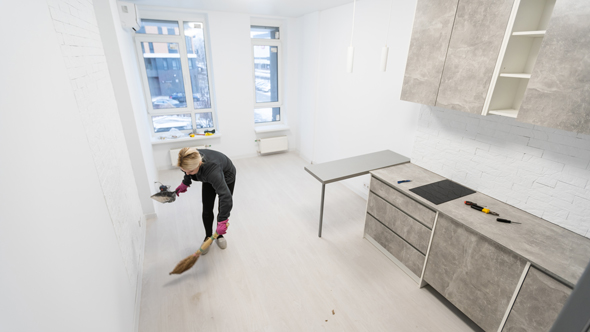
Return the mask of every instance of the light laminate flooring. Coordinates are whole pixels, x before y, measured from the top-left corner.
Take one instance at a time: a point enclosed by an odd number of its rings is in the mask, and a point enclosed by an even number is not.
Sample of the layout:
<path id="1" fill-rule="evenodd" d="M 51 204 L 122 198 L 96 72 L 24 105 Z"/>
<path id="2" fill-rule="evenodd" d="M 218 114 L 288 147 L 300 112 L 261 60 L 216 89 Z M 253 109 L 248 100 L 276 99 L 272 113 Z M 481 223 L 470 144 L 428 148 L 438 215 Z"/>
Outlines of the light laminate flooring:
<path id="1" fill-rule="evenodd" d="M 195 183 L 172 204 L 157 204 L 158 218 L 148 222 L 143 276 L 140 324 L 140 332 L 230 331 L 471 331 L 479 329 L 429 287 L 419 289 L 414 281 L 363 237 L 366 201 L 340 183 L 327 184 L 322 238 L 317 237 L 321 184 L 303 169 L 307 163 L 293 152 L 236 160 L 237 179 L 227 239 L 228 249 L 222 250 L 213 244 L 208 254 L 201 257 L 193 268 L 181 275 L 168 276 L 178 261 L 197 250 L 205 236 L 201 218 L 201 183 Z M 160 171 L 160 181 L 175 188 L 183 178 L 179 170 Z"/>

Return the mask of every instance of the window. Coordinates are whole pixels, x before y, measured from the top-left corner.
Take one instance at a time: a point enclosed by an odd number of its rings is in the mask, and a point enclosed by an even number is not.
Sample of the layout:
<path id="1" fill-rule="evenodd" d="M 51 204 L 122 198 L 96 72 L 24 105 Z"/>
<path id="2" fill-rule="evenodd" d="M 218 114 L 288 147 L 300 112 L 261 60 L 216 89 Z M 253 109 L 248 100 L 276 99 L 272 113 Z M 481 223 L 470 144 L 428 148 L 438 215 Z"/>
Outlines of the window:
<path id="1" fill-rule="evenodd" d="M 135 37 L 143 77 L 146 102 L 153 130 L 153 136 L 175 129 L 188 133 L 203 129 L 215 129 L 215 112 L 210 93 L 210 78 L 208 72 L 208 58 L 205 40 L 205 23 L 195 21 L 176 21 L 145 19 Z"/>
<path id="2" fill-rule="evenodd" d="M 250 30 L 253 50 L 254 72 L 254 94 L 255 92 L 254 118 L 255 124 L 275 124 L 281 121 L 282 94 L 281 57 L 281 44 L 279 27 L 252 25 Z"/>

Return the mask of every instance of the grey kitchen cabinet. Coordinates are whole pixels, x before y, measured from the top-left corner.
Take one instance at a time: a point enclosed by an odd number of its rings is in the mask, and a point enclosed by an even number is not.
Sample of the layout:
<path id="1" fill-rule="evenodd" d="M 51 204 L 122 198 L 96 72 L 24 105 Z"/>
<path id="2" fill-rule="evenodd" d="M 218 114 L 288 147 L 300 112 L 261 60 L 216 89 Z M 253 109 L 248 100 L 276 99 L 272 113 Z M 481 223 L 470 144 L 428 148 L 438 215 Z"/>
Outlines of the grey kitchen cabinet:
<path id="1" fill-rule="evenodd" d="M 425 0 L 418 0 L 406 67 L 401 95 L 402 100 L 431 105 L 435 105 L 452 29 L 458 2 L 458 0 L 441 0 L 437 1 Z"/>
<path id="2" fill-rule="evenodd" d="M 436 106 L 463 111 L 476 114 L 481 114 L 502 44 L 513 6 L 514 0 L 460 0 L 458 6 L 436 102 Z"/>
<path id="3" fill-rule="evenodd" d="M 369 236 L 383 248 L 397 259 L 414 274 L 418 277 L 421 275 L 423 267 L 425 256 L 413 247 L 407 242 L 385 226 L 380 222 L 369 214 L 367 214 L 365 224 L 365 234 Z"/>
<path id="4" fill-rule="evenodd" d="M 430 229 L 421 224 L 408 215 L 403 212 L 380 197 L 371 192 L 368 199 L 367 212 L 379 220 L 383 224 L 405 240 L 423 254 L 426 254 L 431 233 Z"/>
<path id="5" fill-rule="evenodd" d="M 549 331 L 572 291 L 572 289 L 541 271 L 534 267 L 530 267 L 510 313 L 502 331 L 507 332 L 534 331 L 536 332 Z"/>
<path id="6" fill-rule="evenodd" d="M 586 134 L 590 134 L 590 56 L 590 13 L 590 7 L 587 0 L 557 0 L 551 16 L 543 42 L 519 111 L 517 116 L 517 120 L 537 125 L 554 128 Z"/>
<path id="7" fill-rule="evenodd" d="M 424 272 L 424 280 L 440 293 L 482 328 L 487 331 L 497 331 L 501 323 L 527 262 L 520 256 L 447 216 L 439 213 L 433 236 L 428 259 Z"/>

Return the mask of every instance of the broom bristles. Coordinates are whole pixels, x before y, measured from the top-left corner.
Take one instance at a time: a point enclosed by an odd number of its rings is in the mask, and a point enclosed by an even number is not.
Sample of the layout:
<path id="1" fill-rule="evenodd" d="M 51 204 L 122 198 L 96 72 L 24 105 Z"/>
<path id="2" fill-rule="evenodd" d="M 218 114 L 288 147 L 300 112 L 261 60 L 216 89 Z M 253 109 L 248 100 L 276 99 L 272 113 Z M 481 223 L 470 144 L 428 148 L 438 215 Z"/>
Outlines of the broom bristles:
<path id="1" fill-rule="evenodd" d="M 173 271 L 169 273 L 169 275 L 176 274 L 181 274 L 191 268 L 197 261 L 200 256 L 200 252 L 197 253 L 192 255 L 191 255 L 179 262 L 173 270 Z"/>

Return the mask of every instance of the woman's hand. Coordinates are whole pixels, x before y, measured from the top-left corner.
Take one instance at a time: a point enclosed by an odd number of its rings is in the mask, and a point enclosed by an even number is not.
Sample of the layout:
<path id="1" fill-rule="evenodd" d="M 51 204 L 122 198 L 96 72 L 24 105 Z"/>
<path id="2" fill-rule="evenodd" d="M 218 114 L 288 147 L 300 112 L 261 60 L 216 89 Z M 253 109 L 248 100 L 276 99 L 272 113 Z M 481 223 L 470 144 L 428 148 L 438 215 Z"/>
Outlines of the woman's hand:
<path id="1" fill-rule="evenodd" d="M 185 193 L 187 191 L 188 185 L 187 187 L 184 183 L 180 183 L 182 184 L 178 186 L 175 191 L 178 198 L 179 194 L 180 193 Z"/>
<path id="2" fill-rule="evenodd" d="M 222 235 L 226 234 L 228 226 L 228 223 L 229 219 L 226 219 L 228 220 L 222 221 L 217 223 L 217 228 L 216 230 L 217 234 Z"/>

